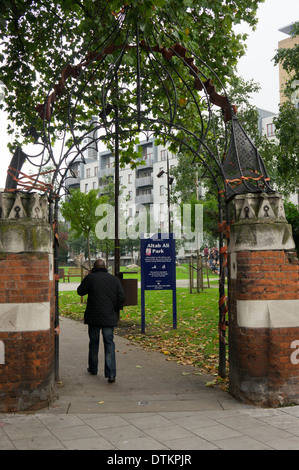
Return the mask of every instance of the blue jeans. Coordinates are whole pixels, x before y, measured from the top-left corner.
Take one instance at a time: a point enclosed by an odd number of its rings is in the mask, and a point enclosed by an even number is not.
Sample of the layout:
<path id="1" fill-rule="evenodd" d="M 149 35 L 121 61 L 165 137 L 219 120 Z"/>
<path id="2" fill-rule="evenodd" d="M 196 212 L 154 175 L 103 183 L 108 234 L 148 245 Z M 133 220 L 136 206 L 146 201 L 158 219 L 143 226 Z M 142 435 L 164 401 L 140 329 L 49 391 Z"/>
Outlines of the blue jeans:
<path id="1" fill-rule="evenodd" d="M 103 342 L 104 342 L 105 364 L 104 370 L 105 374 L 105 377 L 115 377 L 116 375 L 115 345 L 114 342 L 114 327 L 105 327 L 101 328 L 89 325 L 88 324 L 89 344 L 89 351 L 88 364 L 90 372 L 97 375 L 98 369 L 98 357 L 100 338 L 100 330 L 102 330 Z"/>

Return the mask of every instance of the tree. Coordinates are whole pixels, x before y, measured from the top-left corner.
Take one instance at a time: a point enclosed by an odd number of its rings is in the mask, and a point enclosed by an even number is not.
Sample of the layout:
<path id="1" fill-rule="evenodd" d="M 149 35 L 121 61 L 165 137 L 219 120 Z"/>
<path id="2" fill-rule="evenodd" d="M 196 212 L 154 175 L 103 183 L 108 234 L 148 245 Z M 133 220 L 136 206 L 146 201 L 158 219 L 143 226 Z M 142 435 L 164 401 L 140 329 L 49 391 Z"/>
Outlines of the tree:
<path id="1" fill-rule="evenodd" d="M 100 218 L 95 215 L 96 208 L 100 203 L 97 190 L 92 190 L 87 193 L 83 193 L 79 190 L 71 190 L 69 198 L 61 204 L 61 214 L 66 220 L 70 222 L 71 228 L 79 237 L 82 233 L 87 240 L 88 252 L 88 258 L 90 267 L 91 269 L 91 259 L 90 240 L 91 234 L 95 232 L 96 224 Z"/>
<path id="2" fill-rule="evenodd" d="M 107 177 L 102 178 L 103 189 L 102 193 L 99 199 L 99 204 L 109 204 L 115 207 L 115 185 L 113 179 Z M 106 265 L 108 268 L 109 262 L 108 263 L 110 253 L 113 251 L 114 245 L 114 240 L 113 240 L 107 236 L 101 239 L 95 236 L 96 238 L 97 247 L 105 254 L 106 260 Z M 106 211 L 101 217 L 101 218 L 106 216 Z M 122 189 L 120 189 L 121 194 Z"/>
<path id="3" fill-rule="evenodd" d="M 258 6 L 263 0 L 166 0 L 132 0 L 126 3 L 122 0 L 50 0 L 46 2 L 39 0 L 5 0 L 0 7 L 0 31 L 2 42 L 0 75 L 5 87 L 5 101 L 2 105 L 8 113 L 11 120 L 19 130 L 19 140 L 23 140 L 26 134 L 31 140 L 30 131 L 33 125 L 38 132 L 42 132 L 43 121 L 37 117 L 36 106 L 44 101 L 47 95 L 67 64 L 78 64 L 86 58 L 86 54 L 99 50 L 104 36 L 113 30 L 115 34 L 114 44 L 121 45 L 126 40 L 131 44 L 136 44 L 136 28 L 138 23 L 140 33 L 152 43 L 167 47 L 176 43 L 181 43 L 203 59 L 219 76 L 224 84 L 228 81 L 239 57 L 244 54 L 244 42 L 247 35 L 234 33 L 234 25 L 243 22 L 254 28 L 257 21 L 256 15 Z M 101 111 L 99 107 L 102 97 L 98 85 L 101 74 L 89 76 L 87 71 L 77 80 L 84 89 L 84 95 L 76 107 L 75 112 L 79 130 L 82 123 Z M 123 117 L 130 115 L 129 98 L 129 88 L 134 96 L 134 83 L 136 75 L 136 55 L 133 49 L 126 51 L 121 72 L 122 89 L 128 90 L 112 100 L 121 105 Z M 66 124 L 68 117 L 68 93 L 74 85 L 71 78 L 66 83 L 55 109 L 55 127 L 51 128 L 51 138 L 56 139 L 54 130 L 59 131 Z M 132 157 L 133 140 L 123 133 L 122 138 L 125 143 L 122 150 L 122 157 L 125 163 Z M 157 79 L 150 75 L 150 82 L 143 84 L 144 101 L 147 105 L 152 92 L 157 84 Z M 187 111 L 182 105 L 180 111 L 184 115 L 186 124 L 192 124 L 194 120 L 194 111 L 190 106 Z M 166 103 L 167 98 L 165 94 L 150 99 L 154 106 L 157 101 Z M 104 64 L 108 69 L 115 58 L 107 54 Z M 74 91 L 73 101 L 79 97 L 79 85 Z M 122 26 L 126 14 L 126 29 Z"/>
<path id="4" fill-rule="evenodd" d="M 204 188 L 205 194 L 200 201 L 203 205 L 203 226 L 205 234 L 210 236 L 214 241 L 219 236 L 218 227 L 219 219 L 218 196 L 213 179 L 209 178 L 208 172 L 204 171 L 202 167 L 192 164 L 193 155 L 188 152 L 181 151 L 178 157 L 178 165 L 172 169 L 172 174 L 175 178 L 175 182 L 172 189 L 172 199 L 174 203 L 179 200 L 183 203 L 195 204 L 197 197 L 197 187 L 198 181 Z M 251 81 L 246 82 L 240 77 L 235 75 L 231 77 L 228 93 L 233 97 L 238 110 L 238 118 L 245 130 L 258 147 L 264 150 L 269 143 L 268 138 L 260 136 L 258 128 L 258 109 L 250 103 L 251 94 L 258 90 L 259 85 Z M 218 127 L 217 135 L 224 135 L 225 130 L 223 125 L 223 121 L 220 111 L 215 120 L 215 127 Z M 274 149 L 272 148 L 271 156 L 273 157 L 274 153 Z M 202 178 L 203 174 L 207 177 Z"/>
<path id="5" fill-rule="evenodd" d="M 294 204 L 290 202 L 286 202 L 284 203 L 286 218 L 288 222 L 288 223 L 292 225 L 293 238 L 294 238 L 296 252 L 299 253 L 299 207 Z"/>
<path id="6" fill-rule="evenodd" d="M 282 48 L 278 49 L 273 59 L 275 64 L 276 65 L 281 64 L 283 68 L 287 73 L 289 78 L 284 85 L 284 89 L 282 90 L 287 97 L 291 97 L 297 88 L 298 90 L 299 84 L 297 83 L 294 89 L 294 81 L 299 81 L 299 38 L 298 42 L 294 44 L 294 46 L 290 48 Z M 293 36 L 299 36 L 299 22 L 293 23 L 291 34 Z"/>
<path id="7" fill-rule="evenodd" d="M 274 58 L 275 65 L 281 64 L 282 68 L 287 72 L 288 78 L 285 83 L 282 91 L 287 99 L 279 106 L 279 114 L 274 120 L 276 136 L 279 142 L 273 167 L 275 168 L 278 186 L 284 188 L 287 194 L 298 190 L 299 184 L 299 98 L 299 38 L 292 48 L 279 48 Z M 294 36 L 299 35 L 299 22 L 293 24 L 292 33 Z"/>
<path id="8" fill-rule="evenodd" d="M 279 114 L 273 121 L 275 125 L 275 134 L 278 140 L 278 144 L 276 147 L 275 152 L 276 158 L 272 160 L 272 171 L 275 170 L 275 181 L 279 190 L 282 190 L 286 196 L 297 191 L 299 187 L 299 108 L 296 108 L 290 100 L 288 100 L 279 107 Z"/>

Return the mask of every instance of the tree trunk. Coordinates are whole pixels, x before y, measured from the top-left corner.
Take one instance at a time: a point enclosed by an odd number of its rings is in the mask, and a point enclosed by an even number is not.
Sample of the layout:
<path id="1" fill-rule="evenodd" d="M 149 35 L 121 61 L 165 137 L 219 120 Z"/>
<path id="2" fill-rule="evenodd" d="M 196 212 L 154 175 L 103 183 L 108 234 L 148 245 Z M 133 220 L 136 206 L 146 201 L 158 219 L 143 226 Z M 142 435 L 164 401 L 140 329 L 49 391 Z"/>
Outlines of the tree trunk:
<path id="1" fill-rule="evenodd" d="M 88 232 L 87 238 L 88 254 L 89 269 L 91 269 L 92 265 L 91 267 L 91 256 L 90 241 L 90 232 Z"/>

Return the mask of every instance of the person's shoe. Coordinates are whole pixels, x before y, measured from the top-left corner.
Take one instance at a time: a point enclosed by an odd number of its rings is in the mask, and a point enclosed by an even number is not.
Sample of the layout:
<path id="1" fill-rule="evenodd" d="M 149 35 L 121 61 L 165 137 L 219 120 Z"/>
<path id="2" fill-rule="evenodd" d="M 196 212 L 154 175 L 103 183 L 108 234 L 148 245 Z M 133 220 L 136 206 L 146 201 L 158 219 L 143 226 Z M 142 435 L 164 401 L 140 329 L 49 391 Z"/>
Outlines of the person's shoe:
<path id="1" fill-rule="evenodd" d="M 108 382 L 111 383 L 115 382 L 115 377 L 113 376 L 109 377 L 108 378 Z"/>
<path id="2" fill-rule="evenodd" d="M 88 368 L 90 367 L 87 367 L 87 372 L 91 374 L 92 375 L 97 375 L 97 373 L 93 372 Z"/>

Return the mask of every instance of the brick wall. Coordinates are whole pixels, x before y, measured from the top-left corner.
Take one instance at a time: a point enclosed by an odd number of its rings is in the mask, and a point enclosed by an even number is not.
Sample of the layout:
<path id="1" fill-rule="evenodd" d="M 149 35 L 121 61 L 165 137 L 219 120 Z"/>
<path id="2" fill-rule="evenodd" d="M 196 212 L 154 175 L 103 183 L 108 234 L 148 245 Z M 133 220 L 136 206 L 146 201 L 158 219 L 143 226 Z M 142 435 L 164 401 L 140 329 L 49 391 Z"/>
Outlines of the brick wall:
<path id="1" fill-rule="evenodd" d="M 283 250 L 263 250 L 261 251 L 240 251 L 230 256 L 230 265 L 234 264 L 233 269 L 238 274 L 229 280 L 229 352 L 230 374 L 230 391 L 238 399 L 263 406 L 274 406 L 292 403 L 299 403 L 299 365 L 295 348 L 299 348 L 299 326 L 297 322 L 297 314 L 299 294 L 298 274 L 299 270 L 298 260 L 291 254 Z"/>

